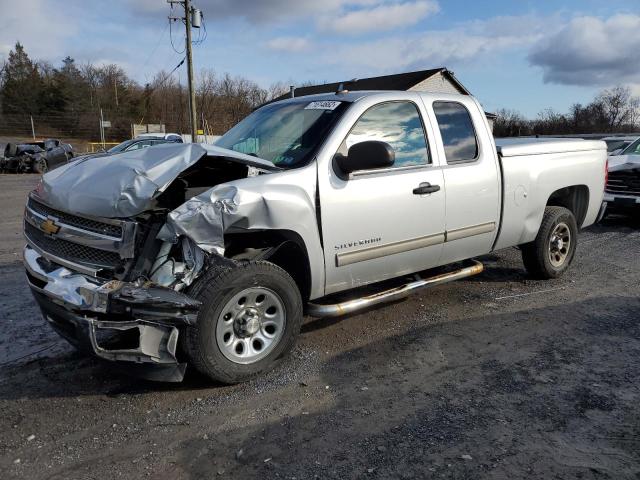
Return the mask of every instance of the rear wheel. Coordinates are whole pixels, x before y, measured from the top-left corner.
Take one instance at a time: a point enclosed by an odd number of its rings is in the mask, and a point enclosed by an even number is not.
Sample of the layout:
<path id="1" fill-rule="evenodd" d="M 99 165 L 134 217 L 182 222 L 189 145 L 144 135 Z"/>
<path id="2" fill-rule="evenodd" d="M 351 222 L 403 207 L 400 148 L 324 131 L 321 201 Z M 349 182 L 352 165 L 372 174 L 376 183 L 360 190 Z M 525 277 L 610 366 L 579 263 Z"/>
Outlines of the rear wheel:
<path id="1" fill-rule="evenodd" d="M 543 279 L 557 278 L 569 267 L 574 257 L 577 244 L 577 224 L 573 212 L 563 207 L 546 207 L 542 222 L 536 238 L 533 242 L 522 246 L 523 261 L 526 269 L 533 277 Z"/>
<path id="2" fill-rule="evenodd" d="M 237 383 L 272 369 L 282 357 L 291 350 L 299 333 L 302 320 L 302 300 L 298 289 L 292 278 L 281 268 L 268 262 L 247 262 L 236 267 L 213 270 L 196 282 L 191 291 L 192 295 L 203 303 L 198 316 L 197 324 L 186 329 L 184 337 L 184 347 L 190 362 L 197 370 L 215 380 L 225 383 Z"/>

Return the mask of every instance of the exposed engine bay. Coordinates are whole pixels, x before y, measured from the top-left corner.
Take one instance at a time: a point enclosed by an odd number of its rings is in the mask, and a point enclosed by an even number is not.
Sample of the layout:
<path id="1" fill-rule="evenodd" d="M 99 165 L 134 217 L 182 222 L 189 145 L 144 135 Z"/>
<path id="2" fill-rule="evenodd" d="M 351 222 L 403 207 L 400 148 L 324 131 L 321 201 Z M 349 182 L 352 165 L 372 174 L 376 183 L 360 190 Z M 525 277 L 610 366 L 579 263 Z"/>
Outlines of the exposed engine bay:
<path id="1" fill-rule="evenodd" d="M 130 270 L 123 270 L 119 276 L 116 271 L 115 278 L 132 281 L 143 279 L 159 286 L 181 291 L 188 286 L 198 277 L 206 263 L 211 261 L 224 262 L 225 258 L 207 259 L 208 255 L 190 238 L 183 235 L 162 241 L 158 239 L 159 233 L 164 226 L 171 211 L 193 198 L 206 192 L 215 186 L 235 180 L 269 173 L 265 170 L 222 158 L 213 159 L 205 156 L 195 164 L 179 174 L 154 200 L 150 209 L 136 218 L 136 223 L 142 226 L 136 249 L 137 253 L 137 261 Z"/>
<path id="2" fill-rule="evenodd" d="M 222 158 L 213 160 L 209 157 L 204 157 L 203 159 L 179 174 L 177 178 L 167 187 L 157 199 L 157 207 L 172 210 L 194 197 L 201 194 L 217 185 L 239 179 L 257 175 L 267 171 Z"/>

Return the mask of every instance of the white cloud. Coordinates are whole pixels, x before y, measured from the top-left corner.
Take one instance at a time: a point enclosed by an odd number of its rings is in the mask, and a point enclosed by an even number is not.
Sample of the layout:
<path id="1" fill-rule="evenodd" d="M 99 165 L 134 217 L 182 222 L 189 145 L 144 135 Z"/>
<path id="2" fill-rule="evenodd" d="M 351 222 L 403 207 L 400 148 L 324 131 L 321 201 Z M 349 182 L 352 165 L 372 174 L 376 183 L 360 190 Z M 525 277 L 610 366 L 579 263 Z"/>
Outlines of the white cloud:
<path id="1" fill-rule="evenodd" d="M 266 44 L 267 47 L 273 50 L 279 51 L 292 52 L 300 52 L 306 50 L 310 47 L 310 42 L 306 38 L 298 37 L 279 37 L 268 41 Z"/>
<path id="2" fill-rule="evenodd" d="M 631 90 L 632 95 L 635 96 L 640 97 L 640 83 L 630 83 L 628 85 Z"/>
<path id="3" fill-rule="evenodd" d="M 530 64 L 542 67 L 544 82 L 577 85 L 609 85 L 628 82 L 640 83 L 640 63 L 637 58 L 640 47 L 640 15 L 625 14 L 613 16 L 605 20 L 594 17 L 583 17 L 575 18 L 557 32 L 539 43 L 529 55 Z"/>
<path id="4" fill-rule="evenodd" d="M 376 32 L 387 31 L 416 24 L 421 20 L 430 15 L 436 13 L 440 10 L 439 4 L 434 0 L 421 0 L 412 2 L 377 5 L 373 8 L 357 10 L 344 13 L 337 17 L 333 15 L 324 17 L 318 22 L 321 29 L 343 34 L 356 34 L 368 32 Z"/>
<path id="5" fill-rule="evenodd" d="M 284 23 L 292 18 L 307 15 L 313 15 L 338 10 L 347 6 L 353 6 L 377 4 L 385 0 L 325 0 L 321 1 L 315 0 L 197 0 L 197 6 L 205 13 L 207 21 L 214 22 L 231 18 L 242 18 L 253 24 Z M 163 0 L 126 0 L 131 4 L 131 8 L 143 14 L 149 14 L 166 15 L 168 11 L 168 6 Z"/>
<path id="6" fill-rule="evenodd" d="M 68 22 L 68 16 L 59 5 L 53 5 L 45 0 L 20 0 L 22 1 L 11 2 L 11 6 L 5 5 L 0 8 L 0 58 L 8 55 L 15 45 L 16 41 L 20 41 L 32 58 L 47 58 L 60 55 L 60 48 L 66 39 L 73 37 L 77 29 L 72 22 Z"/>
<path id="7" fill-rule="evenodd" d="M 169 45 L 168 30 L 164 30 L 166 19 L 159 17 L 132 17 L 133 9 L 127 9 L 133 0 L 115 0 L 110 11 L 100 11 L 96 5 L 92 6 L 85 0 L 24 0 L 12 2 L 11 7 L 6 7 L 0 2 L 0 65 L 18 41 L 23 44 L 27 53 L 32 60 L 49 62 L 58 68 L 62 59 L 68 55 L 75 59 L 77 66 L 88 62 L 98 65 L 113 63 L 119 65 L 133 78 L 143 81 L 162 68 L 172 68 L 181 58 L 172 52 Z M 166 16 L 169 7 L 161 2 Z M 180 42 L 180 36 L 174 35 L 176 41 Z"/>
<path id="8" fill-rule="evenodd" d="M 356 69 L 363 68 L 372 73 L 436 67 L 441 66 L 452 66 L 485 61 L 490 55 L 509 50 L 528 47 L 541 39 L 549 24 L 545 19 L 529 16 L 522 17 L 498 17 L 485 21 L 477 21 L 464 23 L 454 28 L 407 35 L 399 35 L 388 38 L 354 44 L 339 44 L 337 50 L 325 56 L 328 62 L 344 64 Z M 520 28 L 513 28 L 514 22 Z"/>

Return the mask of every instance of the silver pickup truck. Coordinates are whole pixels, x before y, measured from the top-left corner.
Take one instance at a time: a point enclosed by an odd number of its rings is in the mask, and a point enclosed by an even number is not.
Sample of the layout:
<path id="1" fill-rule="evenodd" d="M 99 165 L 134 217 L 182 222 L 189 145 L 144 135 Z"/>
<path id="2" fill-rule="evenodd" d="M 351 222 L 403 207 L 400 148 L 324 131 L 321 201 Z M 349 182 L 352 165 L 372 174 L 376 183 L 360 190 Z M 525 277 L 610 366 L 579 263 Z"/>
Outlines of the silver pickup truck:
<path id="1" fill-rule="evenodd" d="M 289 99 L 261 107 L 224 135 L 215 145 L 174 144 L 73 162 L 46 174 L 29 197 L 24 218 L 25 247 L 24 258 L 29 284 L 47 322 L 72 343 L 151 379 L 181 381 L 188 364 L 218 382 L 239 382 L 268 370 L 294 346 L 304 314 L 318 317 L 339 315 L 406 295 L 415 290 L 480 273 L 483 264 L 471 258 L 509 247 L 521 247 L 525 268 L 536 278 L 556 278 L 568 268 L 576 251 L 578 230 L 594 223 L 603 201 L 606 149 L 604 142 L 575 140 L 495 143 L 480 104 L 471 96 L 400 92 L 345 92 Z"/>

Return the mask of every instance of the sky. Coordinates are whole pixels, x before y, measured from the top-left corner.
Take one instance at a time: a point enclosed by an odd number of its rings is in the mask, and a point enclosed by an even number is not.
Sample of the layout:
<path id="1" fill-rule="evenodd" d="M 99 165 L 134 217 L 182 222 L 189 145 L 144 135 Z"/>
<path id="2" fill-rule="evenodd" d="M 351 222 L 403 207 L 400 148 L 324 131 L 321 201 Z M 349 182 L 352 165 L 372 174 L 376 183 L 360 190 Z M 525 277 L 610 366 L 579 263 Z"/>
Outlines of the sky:
<path id="1" fill-rule="evenodd" d="M 531 119 L 547 107 L 564 113 L 575 102 L 588 103 L 601 89 L 626 84 L 640 96 L 640 0 L 296 0 L 193 0 L 194 5 L 202 10 L 207 32 L 205 40 L 194 47 L 195 70 L 206 69 L 246 77 L 265 87 L 279 80 L 291 85 L 309 81 L 320 83 L 446 66 L 482 103 L 486 110 L 516 109 Z M 67 54 L 80 63 L 117 63 L 142 85 L 161 70 L 169 71 L 181 61 L 184 42 L 184 28 L 175 22 L 170 29 L 167 15 L 179 15 L 165 0 L 0 0 L 0 62 L 6 58 L 16 41 L 20 41 L 32 58 L 49 61 L 58 66 Z M 185 66 L 175 72 L 183 82 L 186 78 Z M 205 37 L 202 29 L 194 38 Z"/>

